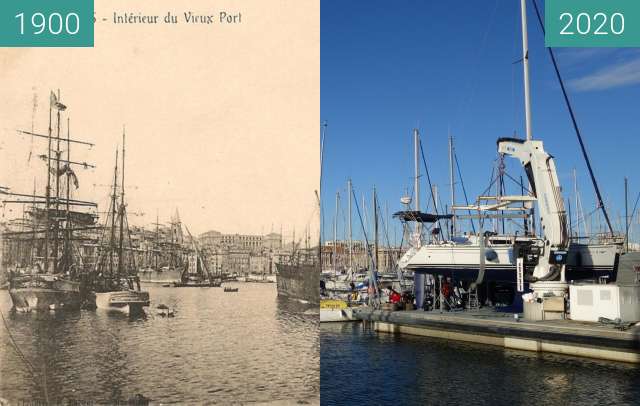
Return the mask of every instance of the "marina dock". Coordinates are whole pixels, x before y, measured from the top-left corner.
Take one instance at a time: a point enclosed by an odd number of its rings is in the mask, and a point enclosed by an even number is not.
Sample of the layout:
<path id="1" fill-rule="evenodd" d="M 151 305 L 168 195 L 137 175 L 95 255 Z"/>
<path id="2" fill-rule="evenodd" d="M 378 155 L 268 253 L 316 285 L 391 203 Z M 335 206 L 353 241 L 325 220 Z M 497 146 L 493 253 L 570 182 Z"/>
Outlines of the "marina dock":
<path id="1" fill-rule="evenodd" d="M 431 312 L 419 311 L 394 311 L 374 310 L 370 308 L 354 309 L 353 317 L 358 320 L 374 322 L 374 329 L 379 332 L 424 336 L 498 346 L 510 349 L 544 352 L 640 364 L 640 357 L 638 332 L 634 333 L 634 328 L 622 331 L 610 325 L 567 320 L 552 320 L 536 321 L 516 320 L 512 313 L 499 313 L 487 310 L 441 313 L 437 311 Z"/>

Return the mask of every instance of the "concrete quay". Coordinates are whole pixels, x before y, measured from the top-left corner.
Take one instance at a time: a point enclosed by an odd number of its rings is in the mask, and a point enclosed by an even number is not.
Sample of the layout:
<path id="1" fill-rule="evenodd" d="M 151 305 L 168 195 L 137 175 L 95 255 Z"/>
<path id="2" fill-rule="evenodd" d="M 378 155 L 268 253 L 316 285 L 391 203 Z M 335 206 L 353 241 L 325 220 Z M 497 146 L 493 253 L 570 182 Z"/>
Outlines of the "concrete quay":
<path id="1" fill-rule="evenodd" d="M 552 353 L 640 364 L 640 331 L 638 327 L 622 331 L 610 325 L 566 320 L 527 321 L 522 319 L 516 320 L 513 315 L 487 310 L 455 312 L 396 311 L 375 310 L 371 308 L 360 308 L 353 311 L 353 319 L 373 322 L 375 331 L 397 334 L 405 334 L 432 337 L 491 345 L 512 349 Z"/>

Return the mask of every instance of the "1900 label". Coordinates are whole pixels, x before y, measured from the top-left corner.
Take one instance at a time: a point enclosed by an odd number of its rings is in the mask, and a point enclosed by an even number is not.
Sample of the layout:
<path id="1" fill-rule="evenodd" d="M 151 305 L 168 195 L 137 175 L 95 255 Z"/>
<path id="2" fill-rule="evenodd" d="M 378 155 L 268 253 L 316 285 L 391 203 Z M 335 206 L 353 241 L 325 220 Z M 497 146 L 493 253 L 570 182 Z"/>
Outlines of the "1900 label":
<path id="1" fill-rule="evenodd" d="M 94 7 L 93 0 L 1 0 L 0 5 L 0 47 L 94 47 Z"/>

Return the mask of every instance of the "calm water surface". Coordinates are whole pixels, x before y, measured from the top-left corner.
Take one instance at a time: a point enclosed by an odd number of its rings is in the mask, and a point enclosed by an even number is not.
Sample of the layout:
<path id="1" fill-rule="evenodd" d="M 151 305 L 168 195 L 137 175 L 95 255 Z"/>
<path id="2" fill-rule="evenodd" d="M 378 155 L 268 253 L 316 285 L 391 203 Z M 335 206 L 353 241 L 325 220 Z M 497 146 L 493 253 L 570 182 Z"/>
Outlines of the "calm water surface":
<path id="1" fill-rule="evenodd" d="M 35 371 L 35 378 L 10 345 L 5 327 L 0 324 L 0 397 L 15 402 L 49 399 L 51 403 L 86 401 L 109 403 L 126 400 L 139 393 L 158 402 L 213 403 L 266 402 L 276 400 L 300 400 L 316 402 L 319 395 L 319 323 L 317 311 L 277 299 L 275 284 L 238 284 L 227 285 L 240 288 L 239 293 L 224 293 L 221 288 L 171 288 L 144 286 L 150 293 L 152 302 L 145 318 L 130 318 L 126 315 L 101 311 L 83 311 L 70 313 L 20 314 L 10 315 L 11 301 L 7 291 L 0 291 L 0 306 L 15 340 Z M 161 318 L 156 307 L 160 303 L 176 309 L 175 318 Z"/>
<path id="2" fill-rule="evenodd" d="M 330 323 L 321 325 L 321 404 L 326 405 L 425 405 L 429 404 L 450 405 L 640 405 L 640 369 L 630 364 L 606 362 L 554 355 L 509 350 L 493 347 L 420 337 L 398 336 L 375 332 L 358 323 Z"/>

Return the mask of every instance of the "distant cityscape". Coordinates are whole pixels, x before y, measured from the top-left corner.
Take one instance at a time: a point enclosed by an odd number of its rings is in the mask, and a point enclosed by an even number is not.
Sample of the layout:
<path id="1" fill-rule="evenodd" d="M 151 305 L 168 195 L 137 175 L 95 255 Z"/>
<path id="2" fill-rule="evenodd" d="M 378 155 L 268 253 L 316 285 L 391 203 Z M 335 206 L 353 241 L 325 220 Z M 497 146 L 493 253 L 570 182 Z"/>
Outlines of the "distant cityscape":
<path id="1" fill-rule="evenodd" d="M 213 230 L 208 231 L 194 237 L 183 232 L 183 227 L 177 215 L 167 224 L 155 224 L 149 227 L 129 226 L 129 249 L 134 252 L 136 267 L 140 269 L 147 268 L 157 269 L 182 267 L 188 255 L 197 249 L 205 259 L 211 272 L 242 275 L 256 274 L 271 275 L 276 273 L 275 263 L 280 262 L 287 262 L 294 252 L 317 250 L 317 243 L 314 250 L 309 235 L 304 235 L 296 240 L 295 247 L 293 241 L 285 242 L 282 234 L 273 232 L 264 235 L 231 233 L 228 234 Z M 24 218 L 0 222 L 0 232 L 7 237 L 2 239 L 1 259 L 5 265 L 20 262 L 17 257 L 37 259 L 43 257 L 43 251 L 41 233 L 32 231 L 42 229 L 40 222 Z M 104 227 L 95 223 L 96 218 L 83 218 L 87 230 L 76 231 L 74 239 L 77 252 L 83 259 L 83 267 L 90 268 L 95 261 L 96 252 L 101 243 Z"/>

